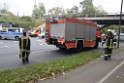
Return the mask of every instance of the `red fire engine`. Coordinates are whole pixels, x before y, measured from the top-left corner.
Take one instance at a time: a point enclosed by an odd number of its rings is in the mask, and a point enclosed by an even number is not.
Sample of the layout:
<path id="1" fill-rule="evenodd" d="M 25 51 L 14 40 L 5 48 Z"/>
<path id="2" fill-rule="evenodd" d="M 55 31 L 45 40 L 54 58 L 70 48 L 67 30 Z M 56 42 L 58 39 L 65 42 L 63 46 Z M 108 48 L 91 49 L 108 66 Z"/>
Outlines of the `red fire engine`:
<path id="1" fill-rule="evenodd" d="M 83 19 L 75 18 L 69 18 L 59 19 L 59 20 L 54 18 L 53 20 L 52 18 L 52 20 L 48 18 L 46 21 L 46 25 L 45 29 L 46 33 L 46 43 L 50 45 L 54 45 L 60 49 L 62 50 L 65 49 L 70 49 L 74 48 L 78 51 L 81 51 L 83 48 L 88 47 L 92 47 L 96 48 L 98 47 L 99 39 L 101 34 L 100 34 L 98 29 L 97 28 L 97 24 L 95 22 L 89 21 Z"/>

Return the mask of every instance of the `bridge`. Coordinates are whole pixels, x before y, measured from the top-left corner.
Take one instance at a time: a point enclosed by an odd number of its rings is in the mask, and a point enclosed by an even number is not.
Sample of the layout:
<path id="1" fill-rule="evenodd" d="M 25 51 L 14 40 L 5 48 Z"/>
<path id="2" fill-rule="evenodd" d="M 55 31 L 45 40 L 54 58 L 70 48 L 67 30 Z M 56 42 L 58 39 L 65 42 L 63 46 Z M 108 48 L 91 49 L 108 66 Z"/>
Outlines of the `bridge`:
<path id="1" fill-rule="evenodd" d="M 120 15 L 121 14 L 111 14 L 107 15 L 104 15 L 91 17 L 90 15 L 90 17 L 86 16 L 87 17 L 81 17 L 81 16 L 78 18 L 83 19 L 84 19 L 97 22 L 99 24 L 105 24 L 109 25 L 112 24 L 119 25 Z M 122 17 L 121 24 L 124 25 L 124 14 L 122 14 Z"/>
<path id="2" fill-rule="evenodd" d="M 119 25 L 120 15 L 121 14 L 110 14 L 106 15 L 101 15 L 95 16 L 97 15 L 91 16 L 86 16 L 88 15 L 84 16 L 78 16 L 79 19 L 84 19 L 97 22 L 99 24 L 111 25 L 112 24 Z M 123 12 L 122 17 L 121 24 L 124 25 L 124 14 Z M 0 13 L 0 17 L 4 16 L 6 14 Z"/>

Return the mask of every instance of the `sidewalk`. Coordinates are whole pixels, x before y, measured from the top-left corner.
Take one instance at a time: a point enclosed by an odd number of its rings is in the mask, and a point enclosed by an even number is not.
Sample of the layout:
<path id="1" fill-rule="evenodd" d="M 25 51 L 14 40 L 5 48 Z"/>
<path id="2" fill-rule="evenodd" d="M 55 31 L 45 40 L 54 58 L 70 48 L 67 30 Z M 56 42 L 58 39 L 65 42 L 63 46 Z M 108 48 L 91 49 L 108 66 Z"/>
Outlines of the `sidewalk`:
<path id="1" fill-rule="evenodd" d="M 38 81 L 38 83 L 103 83 L 101 80 L 104 80 L 102 79 L 107 78 L 103 81 L 105 81 L 104 83 L 120 83 L 124 82 L 124 80 L 119 80 L 119 78 L 115 80 L 113 78 L 113 82 L 112 80 L 113 76 L 112 78 L 113 75 L 115 79 L 116 78 L 116 74 L 118 74 L 118 72 L 115 72 L 119 70 L 115 70 L 111 75 L 106 78 L 107 75 L 112 72 L 114 68 L 115 69 L 122 61 L 123 63 L 124 57 L 124 51 L 123 51 L 124 49 L 117 49 L 119 50 L 115 50 L 113 53 L 112 60 L 108 61 L 104 61 L 103 58 L 104 57 L 101 57 L 88 64 L 73 70 L 69 72 L 65 72 L 67 73 L 64 75 L 59 76 L 58 78 L 46 80 L 47 81 Z M 124 65 L 124 64 L 122 64 L 118 69 L 122 71 L 123 73 L 124 71 L 123 69 Z M 124 74 L 122 75 L 123 77 L 124 79 Z"/>

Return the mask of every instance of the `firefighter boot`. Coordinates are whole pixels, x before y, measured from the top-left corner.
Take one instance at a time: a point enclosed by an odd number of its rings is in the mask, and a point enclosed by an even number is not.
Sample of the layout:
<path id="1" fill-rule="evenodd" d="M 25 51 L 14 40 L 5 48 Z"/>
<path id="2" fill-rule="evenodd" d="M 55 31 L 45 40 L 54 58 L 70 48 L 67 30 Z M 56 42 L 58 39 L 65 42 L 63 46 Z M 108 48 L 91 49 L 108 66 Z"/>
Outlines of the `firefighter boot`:
<path id="1" fill-rule="evenodd" d="M 22 63 L 25 64 L 25 59 L 22 59 Z"/>
<path id="2" fill-rule="evenodd" d="M 27 56 L 25 61 L 28 62 L 29 62 L 29 60 Z"/>
<path id="3" fill-rule="evenodd" d="M 108 55 L 108 59 L 111 60 L 111 55 Z"/>
<path id="4" fill-rule="evenodd" d="M 105 55 L 104 58 L 104 60 L 108 60 L 108 55 Z"/>

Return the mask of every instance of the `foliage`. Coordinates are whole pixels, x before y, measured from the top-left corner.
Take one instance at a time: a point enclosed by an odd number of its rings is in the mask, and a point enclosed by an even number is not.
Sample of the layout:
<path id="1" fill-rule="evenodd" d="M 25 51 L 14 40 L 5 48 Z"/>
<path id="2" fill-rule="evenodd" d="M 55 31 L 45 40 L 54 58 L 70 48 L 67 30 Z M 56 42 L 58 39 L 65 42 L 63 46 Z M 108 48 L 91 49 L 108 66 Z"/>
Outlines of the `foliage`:
<path id="1" fill-rule="evenodd" d="M 39 26 L 39 25 L 43 24 L 44 21 L 43 20 L 39 18 L 40 19 L 36 19 L 35 22 L 35 26 Z"/>
<path id="2" fill-rule="evenodd" d="M 49 15 L 62 16 L 60 15 L 70 17 L 75 16 L 79 16 L 79 15 L 83 16 L 81 15 L 85 16 L 84 15 L 92 16 L 99 15 L 103 15 L 107 13 L 106 10 L 105 12 L 101 6 L 95 7 L 93 4 L 93 0 L 82 0 L 84 1 L 80 2 L 79 6 L 74 6 L 71 8 L 64 9 L 61 7 L 55 7 L 48 10 L 48 13 Z M 81 6 L 81 10 L 80 12 L 80 8 Z"/>
<path id="3" fill-rule="evenodd" d="M 66 15 L 67 17 L 78 16 L 79 14 L 79 7 L 75 6 L 74 6 L 70 9 L 66 9 Z"/>
<path id="4" fill-rule="evenodd" d="M 43 3 L 39 3 L 38 6 L 36 6 L 32 12 L 32 17 L 28 16 L 21 16 L 23 17 L 16 16 L 11 12 L 8 11 L 4 9 L 0 10 L 0 12 L 5 13 L 6 11 L 7 15 L 2 17 L 1 19 L 0 17 L 0 23 L 4 22 L 5 23 L 11 23 L 12 25 L 13 26 L 18 27 L 22 27 L 28 30 L 29 29 L 33 29 L 33 28 L 38 26 L 42 24 L 43 24 L 45 18 L 46 12 L 46 11 L 45 7 Z M 49 9 L 47 13 L 50 15 L 61 16 L 65 16 L 69 17 L 83 15 L 87 14 L 90 15 L 95 15 L 95 14 L 97 15 L 106 14 L 106 13 L 101 6 L 97 7 L 94 7 L 93 2 L 93 0 L 83 0 L 80 4 L 80 5 L 82 9 L 82 11 L 80 11 L 80 7 L 76 6 L 74 6 L 71 8 L 64 9 L 63 7 L 56 7 Z"/>
<path id="5" fill-rule="evenodd" d="M 82 12 L 85 16 L 87 14 L 91 15 L 95 15 L 95 9 L 93 4 L 93 0 L 85 0 L 81 2 L 80 3 L 81 7 L 82 5 Z"/>
<path id="6" fill-rule="evenodd" d="M 97 15 L 106 14 L 106 13 L 101 6 L 97 7 L 96 8 L 93 4 L 93 0 L 82 0 L 84 1 L 80 2 L 80 7 L 81 5 L 82 9 L 81 13 L 84 15 L 88 15 L 92 16 Z"/>
<path id="7" fill-rule="evenodd" d="M 39 25 L 43 24 L 43 20 L 41 18 L 37 19 L 35 19 L 29 16 L 24 16 L 20 17 L 16 16 L 10 12 L 8 12 L 6 16 L 4 16 L 0 19 L 0 23 L 3 23 L 12 24 L 13 27 L 22 27 L 26 29 L 26 30 L 33 29 L 35 27 L 39 26 Z"/>
<path id="8" fill-rule="evenodd" d="M 95 7 L 95 14 L 98 15 L 106 15 L 108 13 L 105 11 L 104 10 L 102 7 L 103 6 L 97 6 L 99 7 Z"/>
<path id="9" fill-rule="evenodd" d="M 37 19 L 40 18 L 44 18 L 46 12 L 45 7 L 43 3 L 39 3 L 39 5 L 35 7 L 32 13 L 32 17 Z"/>
<path id="10" fill-rule="evenodd" d="M 75 68 L 81 65 L 83 65 L 96 58 L 100 56 L 101 56 L 101 52 L 91 51 L 89 52 L 84 52 L 68 57 L 55 60 L 47 62 L 34 64 L 29 66 L 18 68 L 10 70 L 1 71 L 0 74 L 0 81 L 3 83 L 35 83 L 36 80 L 41 79 L 46 79 L 51 77 L 55 77 L 59 75 L 63 74 L 67 71 L 71 69 Z"/>
<path id="11" fill-rule="evenodd" d="M 58 7 L 55 7 L 48 10 L 48 12 L 49 15 L 60 16 L 64 14 L 62 13 L 64 13 L 62 8 Z"/>
<path id="12" fill-rule="evenodd" d="M 6 9 L 2 9 L 1 8 L 0 13 L 4 14 L 8 12 L 7 11 Z"/>

